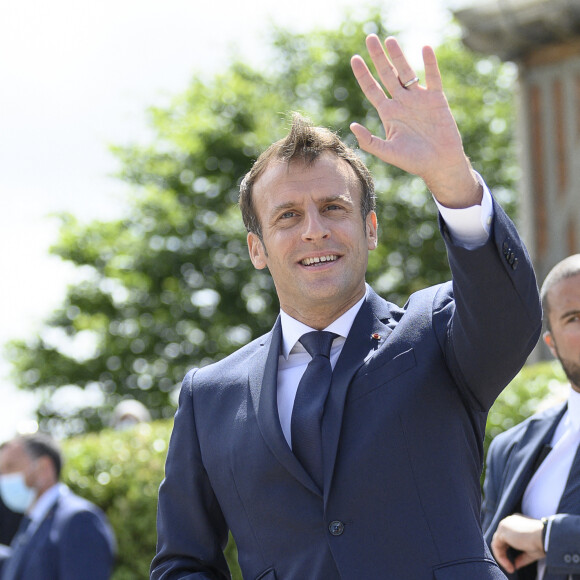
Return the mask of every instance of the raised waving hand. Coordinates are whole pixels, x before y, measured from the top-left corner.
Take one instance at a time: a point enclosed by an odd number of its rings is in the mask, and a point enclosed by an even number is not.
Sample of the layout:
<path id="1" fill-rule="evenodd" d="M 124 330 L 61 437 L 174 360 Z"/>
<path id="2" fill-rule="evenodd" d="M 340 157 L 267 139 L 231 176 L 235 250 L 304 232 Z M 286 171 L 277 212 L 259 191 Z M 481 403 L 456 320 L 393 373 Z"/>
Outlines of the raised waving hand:
<path id="1" fill-rule="evenodd" d="M 385 40 L 388 57 L 377 35 L 369 35 L 366 40 L 367 49 L 377 71 L 380 83 L 374 78 L 363 58 L 358 55 L 352 56 L 351 63 L 354 74 L 364 94 L 378 112 L 385 131 L 385 138 L 372 135 L 365 127 L 357 123 L 352 123 L 351 128 L 357 139 L 361 148 L 382 160 L 410 173 L 420 176 L 437 200 L 443 205 L 454 208 L 467 207 L 480 203 L 482 190 L 473 172 L 469 161 L 464 152 L 461 137 L 445 96 L 436 57 L 432 48 L 427 46 L 423 48 L 423 58 L 425 70 L 425 86 L 421 85 L 395 38 L 390 37 Z"/>

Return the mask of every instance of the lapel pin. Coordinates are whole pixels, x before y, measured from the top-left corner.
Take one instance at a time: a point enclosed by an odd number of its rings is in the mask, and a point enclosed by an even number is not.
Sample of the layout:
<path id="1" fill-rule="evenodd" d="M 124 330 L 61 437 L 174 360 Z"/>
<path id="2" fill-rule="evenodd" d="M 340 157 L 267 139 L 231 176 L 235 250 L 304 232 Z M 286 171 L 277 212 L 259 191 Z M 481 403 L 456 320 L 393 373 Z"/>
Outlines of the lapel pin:
<path id="1" fill-rule="evenodd" d="M 371 336 L 372 339 L 377 341 L 381 339 L 381 335 L 377 333 L 373 333 Z"/>

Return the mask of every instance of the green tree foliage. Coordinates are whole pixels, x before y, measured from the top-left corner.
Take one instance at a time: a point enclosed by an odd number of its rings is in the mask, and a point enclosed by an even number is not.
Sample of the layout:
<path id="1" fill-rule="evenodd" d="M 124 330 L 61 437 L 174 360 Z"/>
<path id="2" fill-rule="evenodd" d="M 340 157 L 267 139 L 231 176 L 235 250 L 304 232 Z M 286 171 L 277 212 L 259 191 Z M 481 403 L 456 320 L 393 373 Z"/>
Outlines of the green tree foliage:
<path id="1" fill-rule="evenodd" d="M 489 413 L 486 426 L 485 449 L 487 449 L 492 439 L 498 434 L 521 422 L 539 410 L 555 405 L 566 398 L 568 390 L 568 382 L 560 363 L 556 361 L 550 361 L 527 366 L 523 368 L 496 400 Z"/>
<path id="2" fill-rule="evenodd" d="M 187 90 L 165 108 L 152 108 L 149 117 L 154 136 L 149 144 L 113 148 L 122 165 L 120 178 L 132 185 L 133 194 L 125 217 L 116 221 L 80 223 L 72 216 L 64 214 L 59 239 L 52 252 L 77 266 L 79 278 L 36 338 L 12 343 L 8 349 L 18 387 L 36 391 L 42 395 L 39 413 L 44 429 L 68 433 L 99 429 L 118 400 L 130 396 L 142 401 L 156 418 L 173 414 L 172 394 L 188 368 L 219 359 L 270 328 L 279 306 L 268 273 L 255 271 L 248 260 L 243 225 L 236 205 L 239 181 L 263 148 L 286 133 L 288 120 L 284 113 L 298 109 L 316 123 L 332 127 L 352 146 L 356 143 L 347 126 L 356 119 L 380 135 L 378 117 L 359 89 L 349 66 L 352 53 L 366 54 L 363 38 L 371 31 L 383 37 L 396 31 L 385 29 L 388 14 L 375 8 L 360 20 L 348 14 L 337 31 L 320 30 L 303 35 L 275 29 L 272 36 L 270 64 L 260 69 L 234 59 L 224 72 L 211 78 L 195 77 Z M 450 278 L 444 248 L 437 231 L 436 210 L 421 180 L 362 154 L 376 177 L 381 244 L 370 258 L 368 281 L 388 299 L 401 304 L 412 291 Z M 475 168 L 481 171 L 492 188 L 513 212 L 515 169 L 512 145 L 512 103 L 513 69 L 492 59 L 476 57 L 451 38 L 438 51 L 446 89 Z M 67 408 L 57 394 L 64 388 L 95 394 L 94 404 Z M 81 357 L 79 345 L 86 345 Z"/>

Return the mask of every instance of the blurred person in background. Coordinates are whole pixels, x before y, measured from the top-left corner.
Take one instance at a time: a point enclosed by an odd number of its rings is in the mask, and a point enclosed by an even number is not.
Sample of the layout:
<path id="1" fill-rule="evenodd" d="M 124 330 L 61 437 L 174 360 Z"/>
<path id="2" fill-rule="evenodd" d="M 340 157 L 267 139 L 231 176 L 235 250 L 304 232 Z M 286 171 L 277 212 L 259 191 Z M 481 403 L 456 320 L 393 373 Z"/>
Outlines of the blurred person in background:
<path id="1" fill-rule="evenodd" d="M 113 569 L 115 542 L 113 533 L 103 512 L 92 503 L 72 493 L 60 480 L 62 457 L 58 444 L 50 437 L 44 434 L 20 435 L 0 446 L 0 493 L 4 502 L 14 511 L 25 514 L 18 530 L 9 547 L 2 550 L 0 557 L 0 580 L 109 580 Z"/>
<path id="2" fill-rule="evenodd" d="M 536 414 L 518 425 L 495 437 L 488 451 L 486 476 L 484 486 L 483 525 L 485 536 L 497 561 L 509 573 L 509 578 L 521 580 L 564 580 L 580 578 L 580 254 L 575 254 L 559 262 L 546 277 L 541 292 L 546 329 L 543 338 L 553 354 L 562 365 L 570 384 L 567 401 Z"/>
<path id="3" fill-rule="evenodd" d="M 151 417 L 150 413 L 144 404 L 134 399 L 126 399 L 117 404 L 113 412 L 111 420 L 111 425 L 114 429 L 123 430 L 130 428 L 137 424 L 150 421 Z"/>

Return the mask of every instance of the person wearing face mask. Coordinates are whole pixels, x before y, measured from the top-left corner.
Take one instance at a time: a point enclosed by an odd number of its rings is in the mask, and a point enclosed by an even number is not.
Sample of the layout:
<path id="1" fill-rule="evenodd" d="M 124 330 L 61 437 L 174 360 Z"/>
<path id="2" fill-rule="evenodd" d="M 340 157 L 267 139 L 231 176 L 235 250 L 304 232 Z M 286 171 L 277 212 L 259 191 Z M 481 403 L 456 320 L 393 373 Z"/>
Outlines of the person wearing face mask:
<path id="1" fill-rule="evenodd" d="M 105 580 L 110 578 L 114 561 L 115 542 L 114 535 L 104 513 L 92 503 L 74 494 L 60 480 L 62 457 L 59 447 L 51 437 L 43 434 L 21 435 L 0 446 L 0 494 L 7 507 L 15 512 L 25 514 L 20 526 L 9 547 L 0 551 L 0 580 L 40 579 L 45 580 Z"/>

